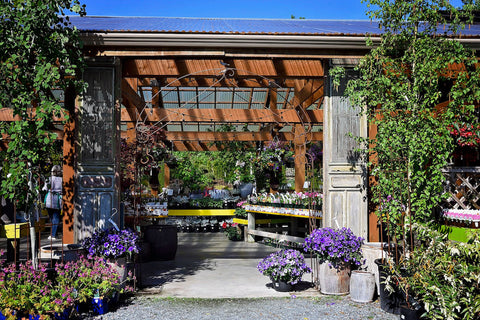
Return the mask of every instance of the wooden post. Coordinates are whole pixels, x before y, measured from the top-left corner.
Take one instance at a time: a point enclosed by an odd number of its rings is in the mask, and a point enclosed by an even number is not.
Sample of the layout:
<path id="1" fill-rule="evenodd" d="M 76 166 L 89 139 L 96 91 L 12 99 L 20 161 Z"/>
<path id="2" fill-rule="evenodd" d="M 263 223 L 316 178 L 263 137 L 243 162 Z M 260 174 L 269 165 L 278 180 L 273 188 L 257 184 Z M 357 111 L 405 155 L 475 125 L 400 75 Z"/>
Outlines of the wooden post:
<path id="1" fill-rule="evenodd" d="M 256 213 L 251 212 L 247 212 L 248 218 L 248 223 L 246 235 L 248 236 L 247 242 L 255 242 L 255 236 L 249 233 L 250 230 L 255 230 L 256 219 L 255 214 Z"/>
<path id="2" fill-rule="evenodd" d="M 168 186 L 170 183 L 170 169 L 167 164 L 164 164 L 164 187 L 168 187 Z"/>
<path id="3" fill-rule="evenodd" d="M 306 137 L 304 126 L 298 123 L 295 127 L 295 136 L 294 140 L 295 150 L 295 159 L 294 163 L 295 171 L 295 192 L 302 192 L 305 181 L 305 175 L 306 153 L 306 149 L 305 145 Z"/>
<path id="4" fill-rule="evenodd" d="M 69 119 L 64 125 L 63 148 L 63 180 L 62 201 L 63 223 L 63 243 L 70 244 L 74 243 L 74 217 L 75 171 L 74 167 L 75 161 L 75 130 L 76 108 L 75 104 L 76 96 L 74 88 L 70 87 L 65 91 L 65 106 L 69 113 Z"/>

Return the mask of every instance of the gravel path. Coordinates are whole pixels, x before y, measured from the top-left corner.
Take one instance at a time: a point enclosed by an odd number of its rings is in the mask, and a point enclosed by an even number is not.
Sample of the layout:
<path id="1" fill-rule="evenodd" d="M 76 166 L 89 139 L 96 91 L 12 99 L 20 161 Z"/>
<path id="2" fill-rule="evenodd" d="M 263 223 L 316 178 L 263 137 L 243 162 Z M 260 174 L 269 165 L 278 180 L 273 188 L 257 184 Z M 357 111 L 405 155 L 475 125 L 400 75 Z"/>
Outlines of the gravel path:
<path id="1" fill-rule="evenodd" d="M 123 319 L 136 319 L 201 320 L 205 319 L 212 320 L 234 320 L 238 319 L 253 320 L 268 320 L 272 319 L 287 320 L 342 320 L 346 319 L 359 320 L 365 319 L 388 320 L 398 320 L 399 316 L 387 313 L 380 309 L 378 300 L 372 303 L 364 304 L 355 303 L 346 296 L 297 297 L 293 295 L 289 298 L 228 299 L 167 298 L 150 295 L 143 295 L 132 298 L 117 308 L 104 315 L 91 318 L 104 320 Z"/>

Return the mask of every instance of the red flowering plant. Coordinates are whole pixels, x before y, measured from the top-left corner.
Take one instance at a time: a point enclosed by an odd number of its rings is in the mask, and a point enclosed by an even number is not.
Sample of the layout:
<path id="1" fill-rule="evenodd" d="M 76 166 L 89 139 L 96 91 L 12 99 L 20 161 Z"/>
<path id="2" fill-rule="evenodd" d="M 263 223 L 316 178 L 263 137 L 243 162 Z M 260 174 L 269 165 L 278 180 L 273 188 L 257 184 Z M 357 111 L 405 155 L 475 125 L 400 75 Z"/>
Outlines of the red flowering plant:
<path id="1" fill-rule="evenodd" d="M 462 147 L 476 147 L 480 146 L 480 124 L 462 123 L 455 122 L 455 123 L 449 126 L 450 133 L 454 138 L 457 144 Z"/>
<path id="2" fill-rule="evenodd" d="M 242 240 L 242 234 L 241 230 L 238 225 L 238 223 L 228 222 L 224 221 L 222 225 L 225 234 L 229 240 L 235 241 Z"/>

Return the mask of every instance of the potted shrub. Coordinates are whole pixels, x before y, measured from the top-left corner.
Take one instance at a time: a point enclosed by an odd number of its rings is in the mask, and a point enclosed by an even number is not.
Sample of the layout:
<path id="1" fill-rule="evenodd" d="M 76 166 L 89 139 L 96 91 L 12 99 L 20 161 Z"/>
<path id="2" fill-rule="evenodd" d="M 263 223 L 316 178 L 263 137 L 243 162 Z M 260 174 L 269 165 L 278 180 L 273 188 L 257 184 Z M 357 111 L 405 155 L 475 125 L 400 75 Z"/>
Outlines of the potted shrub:
<path id="1" fill-rule="evenodd" d="M 422 316 L 431 319 L 480 319 L 480 232 L 472 232 L 469 237 L 467 243 L 448 241 L 447 235 L 426 226 L 415 223 L 412 227 L 416 238 L 415 245 L 416 251 L 391 269 L 391 273 L 385 282 L 388 291 L 399 290 L 403 298 L 399 303 L 399 313 L 407 312 L 412 313 L 418 318 Z"/>
<path id="2" fill-rule="evenodd" d="M 349 290 L 350 274 L 352 267 L 361 265 L 362 259 L 362 252 L 361 247 L 364 240 L 362 237 L 358 237 L 348 228 L 344 228 L 339 229 L 325 228 L 314 229 L 305 239 L 304 244 L 304 250 L 315 255 L 319 264 L 319 270 L 318 279 L 320 286 L 320 291 L 325 294 L 348 294 Z"/>
<path id="3" fill-rule="evenodd" d="M 311 272 L 311 268 L 306 265 L 304 257 L 300 251 L 292 249 L 284 249 L 271 254 L 258 263 L 257 268 L 259 272 L 271 279 L 273 287 L 278 291 L 291 291 L 292 287 L 300 281 L 301 281 L 303 274 Z"/>

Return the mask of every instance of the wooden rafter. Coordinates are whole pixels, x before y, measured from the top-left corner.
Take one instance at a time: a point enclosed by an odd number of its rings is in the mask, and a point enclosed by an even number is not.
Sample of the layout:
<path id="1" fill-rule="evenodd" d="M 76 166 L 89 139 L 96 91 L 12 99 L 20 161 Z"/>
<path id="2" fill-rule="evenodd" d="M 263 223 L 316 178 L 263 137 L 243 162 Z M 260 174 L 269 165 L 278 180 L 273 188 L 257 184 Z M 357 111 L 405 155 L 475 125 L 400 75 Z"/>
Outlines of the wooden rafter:
<path id="1" fill-rule="evenodd" d="M 273 135 L 269 132 L 174 132 L 170 131 L 166 133 L 166 139 L 170 141 L 205 141 L 209 142 L 220 141 L 273 141 Z M 293 133 L 289 132 L 279 132 L 277 137 L 283 141 L 293 141 L 295 137 Z M 310 134 L 313 141 L 323 141 L 323 132 L 316 132 Z"/>
<path id="2" fill-rule="evenodd" d="M 270 110 L 266 109 L 187 109 L 183 108 L 179 109 L 171 109 L 151 108 L 144 112 L 150 122 L 156 122 L 160 121 L 164 123 L 169 122 L 199 122 L 224 123 L 302 123 L 295 110 L 291 109 Z M 309 110 L 305 111 L 312 123 L 323 123 L 323 110 Z M 131 119 L 130 114 L 139 108 L 133 107 L 122 108 L 121 116 L 122 122 L 136 121 Z"/>
<path id="3" fill-rule="evenodd" d="M 189 74 L 195 77 L 217 77 L 225 67 L 220 63 L 220 59 L 216 58 L 191 59 L 179 58 L 132 58 L 123 60 L 123 77 L 166 77 L 177 78 Z M 224 61 L 228 63 L 230 68 L 235 68 L 236 72 L 235 76 L 240 78 L 247 77 L 254 75 L 261 75 L 268 78 L 282 77 L 283 78 L 317 78 L 324 75 L 323 61 L 318 59 L 229 59 Z"/>
<path id="4" fill-rule="evenodd" d="M 123 79 L 121 84 L 122 96 L 123 103 L 126 107 L 125 109 L 121 109 L 127 111 L 128 118 L 132 121 L 136 121 L 139 114 L 141 117 L 142 121 L 149 121 L 149 118 L 144 110 L 146 105 L 145 101 L 141 98 L 127 80 Z"/>

